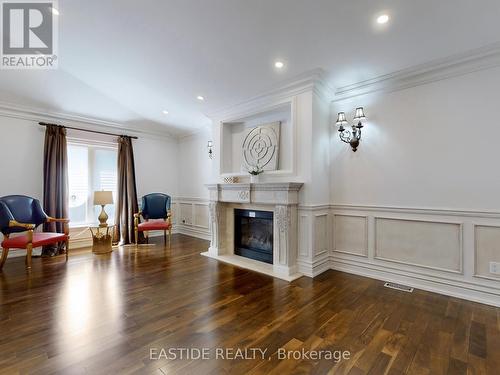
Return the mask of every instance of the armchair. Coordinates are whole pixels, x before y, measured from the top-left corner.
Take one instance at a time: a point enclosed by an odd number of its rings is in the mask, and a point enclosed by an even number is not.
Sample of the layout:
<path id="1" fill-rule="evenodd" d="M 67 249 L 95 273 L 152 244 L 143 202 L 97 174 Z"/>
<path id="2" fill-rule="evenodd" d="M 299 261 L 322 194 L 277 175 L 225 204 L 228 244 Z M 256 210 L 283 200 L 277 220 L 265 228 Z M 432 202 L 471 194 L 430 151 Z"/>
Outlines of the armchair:
<path id="1" fill-rule="evenodd" d="M 31 257 L 33 248 L 54 244 L 60 242 L 65 242 L 66 246 L 66 260 L 68 259 L 69 245 L 69 219 L 58 219 L 48 216 L 43 210 L 38 200 L 30 197 L 18 195 L 0 197 L 0 232 L 4 235 L 4 239 L 2 243 L 2 254 L 0 260 L 0 270 L 2 269 L 8 255 L 10 249 L 26 249 L 27 253 L 26 262 L 28 270 L 31 268 Z M 59 222 L 64 223 L 64 233 L 33 232 L 39 225 L 51 222 Z M 16 236 L 11 236 L 11 234 L 24 233 Z"/>
<path id="2" fill-rule="evenodd" d="M 148 233 L 149 231 L 162 230 L 164 233 L 164 240 L 166 245 L 166 233 L 169 232 L 169 237 L 168 246 L 171 247 L 171 231 L 172 227 L 171 214 L 171 197 L 165 194 L 159 193 L 152 193 L 142 197 L 142 210 L 134 215 L 135 242 L 137 247 L 138 241 L 138 236 L 139 232 L 144 232 Z M 145 221 L 141 223 L 140 217 L 142 217 Z"/>

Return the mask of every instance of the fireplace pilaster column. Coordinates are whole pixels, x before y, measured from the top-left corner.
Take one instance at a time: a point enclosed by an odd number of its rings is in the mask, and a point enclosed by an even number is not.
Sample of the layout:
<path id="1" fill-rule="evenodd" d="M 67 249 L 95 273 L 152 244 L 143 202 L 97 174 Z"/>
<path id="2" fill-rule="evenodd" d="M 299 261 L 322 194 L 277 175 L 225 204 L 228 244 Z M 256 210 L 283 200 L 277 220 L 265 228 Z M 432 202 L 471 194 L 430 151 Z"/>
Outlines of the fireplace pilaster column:
<path id="1" fill-rule="evenodd" d="M 209 253 L 213 255 L 221 255 L 222 249 L 223 248 L 222 243 L 224 234 L 223 232 L 225 227 L 223 222 L 224 218 L 222 203 L 216 201 L 209 203 L 209 211 L 211 234 L 211 242 L 209 250 Z"/>
<path id="2" fill-rule="evenodd" d="M 287 275 L 291 275 L 297 272 L 296 259 L 297 261 L 297 209 L 296 205 L 276 205 L 274 211 L 275 224 L 274 227 L 274 248 L 275 248 L 273 261 L 276 272 L 283 273 Z"/>

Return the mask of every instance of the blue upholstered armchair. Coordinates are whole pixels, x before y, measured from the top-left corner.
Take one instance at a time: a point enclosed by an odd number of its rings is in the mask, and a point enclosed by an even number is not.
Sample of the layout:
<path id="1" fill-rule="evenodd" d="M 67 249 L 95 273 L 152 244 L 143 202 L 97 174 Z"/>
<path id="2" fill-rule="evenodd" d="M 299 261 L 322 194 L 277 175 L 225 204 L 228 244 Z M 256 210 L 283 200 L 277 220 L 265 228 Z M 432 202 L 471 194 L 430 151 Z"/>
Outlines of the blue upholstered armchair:
<path id="1" fill-rule="evenodd" d="M 172 227 L 171 216 L 171 197 L 168 195 L 160 193 L 152 193 L 142 197 L 142 207 L 139 213 L 134 214 L 135 240 L 138 245 L 138 236 L 139 232 L 147 232 L 160 230 L 164 232 L 164 239 L 166 244 L 166 233 L 169 232 L 169 248 L 171 245 L 171 231 Z M 142 224 L 140 219 L 141 215 L 144 220 Z"/>
<path id="2" fill-rule="evenodd" d="M 49 245 L 61 242 L 65 242 L 66 246 L 66 260 L 68 259 L 69 241 L 69 219 L 58 219 L 50 217 L 44 212 L 38 200 L 30 197 L 19 195 L 0 197 L 0 230 L 4 236 L 2 244 L 2 255 L 0 261 L 0 270 L 2 269 L 8 255 L 10 249 L 26 249 L 27 253 L 26 263 L 28 269 L 31 268 L 31 259 L 32 249 L 37 247 Z M 50 222 L 59 222 L 64 223 L 65 233 L 48 233 L 34 232 L 35 229 L 42 224 Z M 14 236 L 11 234 L 19 234 Z"/>

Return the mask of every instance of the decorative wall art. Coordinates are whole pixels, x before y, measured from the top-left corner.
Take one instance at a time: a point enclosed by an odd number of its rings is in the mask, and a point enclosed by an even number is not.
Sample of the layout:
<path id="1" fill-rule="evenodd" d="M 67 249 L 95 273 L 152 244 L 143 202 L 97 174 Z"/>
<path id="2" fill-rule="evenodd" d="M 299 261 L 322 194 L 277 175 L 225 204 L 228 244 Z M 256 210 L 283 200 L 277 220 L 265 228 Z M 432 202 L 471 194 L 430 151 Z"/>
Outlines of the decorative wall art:
<path id="1" fill-rule="evenodd" d="M 247 129 L 243 140 L 242 149 L 243 155 L 242 160 L 242 167 L 244 171 L 248 171 L 257 169 L 265 171 L 273 171 L 278 169 L 279 163 L 279 154 L 280 130 L 281 122 L 274 122 L 272 123 L 264 124 L 253 128 Z"/>

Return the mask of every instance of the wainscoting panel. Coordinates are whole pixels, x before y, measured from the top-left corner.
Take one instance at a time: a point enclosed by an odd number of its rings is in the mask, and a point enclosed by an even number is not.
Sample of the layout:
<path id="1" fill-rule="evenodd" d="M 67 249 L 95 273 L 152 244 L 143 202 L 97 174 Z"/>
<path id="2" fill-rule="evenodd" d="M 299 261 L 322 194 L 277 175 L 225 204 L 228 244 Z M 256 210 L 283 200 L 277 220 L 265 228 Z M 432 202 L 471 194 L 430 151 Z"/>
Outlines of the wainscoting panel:
<path id="1" fill-rule="evenodd" d="M 386 218 L 376 217 L 375 222 L 375 257 L 379 259 L 417 266 L 458 273 L 462 273 L 462 233 L 461 224 L 451 223 Z"/>
<path id="2" fill-rule="evenodd" d="M 208 230 L 209 226 L 209 223 L 208 204 L 197 203 L 193 205 L 194 213 L 193 218 L 194 216 L 194 225 L 198 227 L 204 228 Z"/>
<path id="3" fill-rule="evenodd" d="M 208 199 L 177 197 L 173 199 L 174 215 L 175 215 L 174 226 L 174 232 L 183 234 L 208 240 L 210 240 L 209 213 L 208 206 L 209 204 Z"/>
<path id="4" fill-rule="evenodd" d="M 328 234 L 328 213 L 323 213 L 319 214 L 315 214 L 314 219 L 314 257 L 320 256 L 327 253 L 329 249 L 328 242 L 329 235 Z"/>
<path id="5" fill-rule="evenodd" d="M 179 222 L 179 216 L 180 212 L 178 203 L 174 202 L 172 202 L 171 207 L 172 219 L 172 223 L 175 227 Z"/>
<path id="6" fill-rule="evenodd" d="M 332 251 L 330 258 L 330 268 L 382 280 L 395 282 L 426 290 L 449 295 L 491 305 L 500 306 L 500 276 L 490 273 L 489 268 L 490 262 L 500 262 L 500 212 L 458 211 L 439 209 L 337 205 L 331 205 L 333 231 Z M 368 227 L 365 232 L 362 222 Z"/>
<path id="7" fill-rule="evenodd" d="M 500 280 L 500 275 L 492 273 L 490 273 L 489 264 L 491 262 L 496 262 L 500 263 L 500 226 L 475 225 L 475 276 Z"/>
<path id="8" fill-rule="evenodd" d="M 299 212 L 298 216 L 299 216 L 298 220 L 299 236 L 298 243 L 299 241 L 298 254 L 298 258 L 300 259 L 302 258 L 307 259 L 310 255 L 310 215 L 307 213 L 303 213 Z"/>
<path id="9" fill-rule="evenodd" d="M 186 203 L 183 202 L 179 203 L 180 210 L 179 223 L 181 224 L 192 225 L 193 223 L 193 208 L 192 203 Z"/>
<path id="10" fill-rule="evenodd" d="M 333 251 L 338 252 L 345 253 L 367 257 L 368 255 L 368 220 L 366 216 L 342 215 L 333 215 Z"/>
<path id="11" fill-rule="evenodd" d="M 298 266 L 299 272 L 308 277 L 315 277 L 330 268 L 330 238 L 329 231 L 331 218 L 329 205 L 319 205 L 317 206 L 299 206 L 298 213 L 298 231 L 299 229 Z"/>

